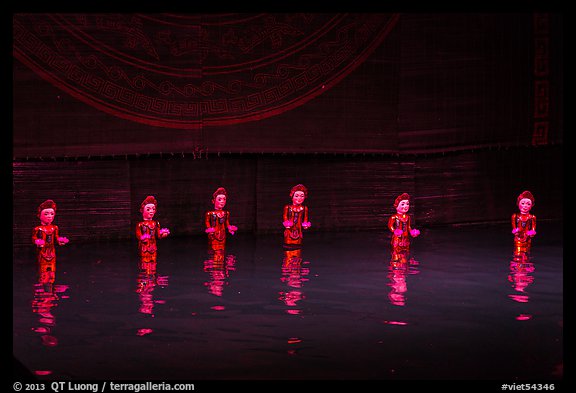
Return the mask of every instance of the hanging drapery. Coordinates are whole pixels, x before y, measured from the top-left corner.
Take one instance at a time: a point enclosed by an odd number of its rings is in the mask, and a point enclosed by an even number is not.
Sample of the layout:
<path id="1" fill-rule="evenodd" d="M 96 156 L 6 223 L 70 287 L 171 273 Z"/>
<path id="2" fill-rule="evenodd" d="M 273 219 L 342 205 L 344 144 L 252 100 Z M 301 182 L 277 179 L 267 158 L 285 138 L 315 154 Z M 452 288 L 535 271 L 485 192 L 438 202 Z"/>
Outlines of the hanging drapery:
<path id="1" fill-rule="evenodd" d="M 136 122 L 159 127 L 190 129 L 213 125 L 229 125 L 271 117 L 301 105 L 326 91 L 358 66 L 379 45 L 396 23 L 399 15 L 367 14 L 310 14 L 16 14 L 14 18 L 14 56 L 51 83 L 80 100 L 107 113 Z"/>

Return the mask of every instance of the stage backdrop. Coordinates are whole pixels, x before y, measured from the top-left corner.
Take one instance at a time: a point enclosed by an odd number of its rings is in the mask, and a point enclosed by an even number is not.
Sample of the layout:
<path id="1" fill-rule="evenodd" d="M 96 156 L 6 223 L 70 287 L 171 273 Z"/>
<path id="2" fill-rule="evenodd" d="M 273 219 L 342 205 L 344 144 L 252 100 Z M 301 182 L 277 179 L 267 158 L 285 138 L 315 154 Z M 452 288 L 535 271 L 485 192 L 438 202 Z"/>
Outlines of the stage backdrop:
<path id="1" fill-rule="evenodd" d="M 130 237 L 141 200 L 150 193 L 159 198 L 159 219 L 177 235 L 199 234 L 202 212 L 210 207 L 210 196 L 218 185 L 230 189 L 229 207 L 239 228 L 252 231 L 280 230 L 277 223 L 291 186 L 302 181 L 311 189 L 309 201 L 316 230 L 382 229 L 396 194 L 407 191 L 414 195 L 416 220 L 423 225 L 496 222 L 509 219 L 517 193 L 530 188 L 537 196 L 537 208 L 546 219 L 562 218 L 563 114 L 562 17 L 555 14 L 506 13 L 264 14 L 14 14 L 13 19 L 13 230 L 15 244 L 28 244 L 38 204 L 51 197 L 59 203 L 58 221 L 73 240 Z"/>

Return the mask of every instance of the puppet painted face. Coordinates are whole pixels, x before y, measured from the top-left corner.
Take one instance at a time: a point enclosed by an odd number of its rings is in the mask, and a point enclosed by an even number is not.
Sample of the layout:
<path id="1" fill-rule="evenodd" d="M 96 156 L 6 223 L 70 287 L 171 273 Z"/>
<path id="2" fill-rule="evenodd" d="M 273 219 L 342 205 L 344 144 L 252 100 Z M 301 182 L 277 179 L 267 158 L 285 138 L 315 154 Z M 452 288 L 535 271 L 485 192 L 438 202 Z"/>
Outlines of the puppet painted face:
<path id="1" fill-rule="evenodd" d="M 408 200 L 403 200 L 399 202 L 397 207 L 396 210 L 398 214 L 406 214 L 408 211 L 410 207 L 410 201 Z"/>
<path id="2" fill-rule="evenodd" d="M 154 216 L 156 211 L 156 207 L 154 204 L 150 203 L 151 204 L 146 204 L 143 208 L 142 212 L 144 221 L 145 220 L 151 220 Z"/>
<path id="3" fill-rule="evenodd" d="M 518 206 L 521 214 L 527 214 L 529 213 L 531 209 L 533 204 L 531 200 L 528 198 L 523 198 L 519 201 Z"/>
<path id="4" fill-rule="evenodd" d="M 221 210 L 225 207 L 226 203 L 226 195 L 222 194 L 218 194 L 214 200 L 214 206 L 216 210 Z"/>
<path id="5" fill-rule="evenodd" d="M 300 205 L 304 202 L 305 198 L 305 193 L 302 191 L 297 191 L 295 192 L 294 193 L 292 199 L 294 205 Z"/>
<path id="6" fill-rule="evenodd" d="M 50 225 L 53 221 L 55 216 L 55 212 L 54 209 L 50 208 L 46 208 L 41 211 L 39 216 L 40 220 L 43 225 Z"/>

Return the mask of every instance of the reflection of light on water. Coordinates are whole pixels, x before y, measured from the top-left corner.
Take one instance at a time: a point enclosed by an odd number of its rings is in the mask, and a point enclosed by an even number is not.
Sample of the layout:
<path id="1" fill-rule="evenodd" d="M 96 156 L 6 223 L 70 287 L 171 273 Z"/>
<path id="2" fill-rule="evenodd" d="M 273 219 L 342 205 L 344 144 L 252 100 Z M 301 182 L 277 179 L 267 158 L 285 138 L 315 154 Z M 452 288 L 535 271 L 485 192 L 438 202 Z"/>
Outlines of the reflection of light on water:
<path id="1" fill-rule="evenodd" d="M 138 329 L 137 336 L 143 336 L 149 334 L 151 334 L 153 331 L 153 329 L 145 328 Z"/>
<path id="2" fill-rule="evenodd" d="M 55 325 L 54 318 L 51 316 L 48 317 L 40 318 L 39 321 L 40 322 L 48 326 L 53 326 Z"/>
<path id="3" fill-rule="evenodd" d="M 139 274 L 137 278 L 137 284 L 136 293 L 138 293 L 140 301 L 140 305 L 139 309 L 140 313 L 153 317 L 154 317 L 154 304 L 166 304 L 165 300 L 154 299 L 154 292 L 157 286 L 164 287 L 168 286 L 169 276 L 164 276 L 158 275 L 156 270 L 157 264 L 156 262 L 141 262 Z"/>
<path id="4" fill-rule="evenodd" d="M 290 337 L 289 339 L 288 337 L 287 343 L 290 345 L 298 344 L 302 342 L 303 340 L 297 337 Z M 287 350 L 287 353 L 290 355 L 296 355 L 297 353 L 297 349 L 295 348 L 291 348 Z"/>
<path id="5" fill-rule="evenodd" d="M 154 299 L 154 291 L 157 286 L 164 287 L 168 286 L 168 276 L 162 276 L 158 275 L 156 270 L 157 264 L 156 262 L 141 262 L 140 269 L 137 279 L 137 284 L 136 293 L 138 293 L 140 303 L 139 308 L 139 312 L 154 319 L 155 315 L 153 311 L 155 304 L 166 304 L 165 300 Z M 153 333 L 153 329 L 147 328 L 141 328 L 137 330 L 136 335 L 141 337 Z"/>
<path id="6" fill-rule="evenodd" d="M 509 297 L 509 298 L 517 302 L 522 303 L 528 303 L 529 301 L 529 296 L 525 295 L 516 295 L 512 294 L 507 296 Z"/>
<path id="7" fill-rule="evenodd" d="M 406 306 L 406 294 L 408 289 L 407 282 L 407 276 L 412 275 L 419 274 L 418 261 L 411 257 L 408 250 L 392 250 L 391 259 L 389 265 L 389 271 L 388 275 L 389 281 L 387 285 L 391 288 L 388 296 L 390 303 L 396 306 Z"/>
<path id="8" fill-rule="evenodd" d="M 534 264 L 530 261 L 530 257 L 524 253 L 515 254 L 510 262 L 508 280 L 516 293 L 508 294 L 508 298 L 518 303 L 528 303 L 530 299 L 527 289 L 534 281 L 534 277 L 532 274 L 535 270 Z M 532 319 L 532 315 L 522 313 L 514 318 L 518 321 L 526 321 Z"/>
<path id="9" fill-rule="evenodd" d="M 387 320 L 383 321 L 384 324 L 395 325 L 402 325 L 400 326 L 408 325 L 408 323 L 403 321 L 388 321 Z"/>
<path id="10" fill-rule="evenodd" d="M 284 302 L 286 306 L 293 307 L 297 307 L 297 302 L 305 298 L 301 291 L 292 291 L 286 292 L 280 290 L 278 299 Z M 285 309 L 285 313 L 295 315 L 300 314 L 303 310 L 296 308 Z"/>
<path id="11" fill-rule="evenodd" d="M 51 347 L 55 346 L 58 344 L 58 340 L 56 337 L 49 335 L 43 335 L 41 338 L 43 345 Z"/>
<path id="12" fill-rule="evenodd" d="M 303 299 L 306 297 L 299 291 L 287 291 L 289 292 L 280 291 L 279 294 L 279 300 L 280 300 L 284 301 L 287 306 L 296 306 L 298 301 Z"/>
<path id="13" fill-rule="evenodd" d="M 210 250 L 208 259 L 204 261 L 204 271 L 209 274 L 209 280 L 204 283 L 210 293 L 221 298 L 225 286 L 229 285 L 228 279 L 230 276 L 230 272 L 235 270 L 236 257 L 231 254 L 225 255 L 225 250 Z"/>
<path id="14" fill-rule="evenodd" d="M 52 371 L 50 370 L 38 370 L 34 371 L 34 374 L 40 376 L 44 376 L 52 374 Z"/>
<path id="15" fill-rule="evenodd" d="M 225 306 L 221 305 L 215 305 L 217 306 L 212 306 L 211 309 L 217 311 L 221 311 L 225 310 Z"/>
<path id="16" fill-rule="evenodd" d="M 298 249 L 290 249 L 284 251 L 284 258 L 282 264 L 282 274 L 279 280 L 289 287 L 294 289 L 289 289 L 286 291 L 278 291 L 278 299 L 282 301 L 287 307 L 298 307 L 298 302 L 306 298 L 303 292 L 300 290 L 308 280 L 307 276 L 309 275 L 310 269 L 301 265 L 310 263 L 307 261 L 303 262 L 302 255 L 302 251 L 299 247 Z M 289 308 L 284 311 L 291 315 L 297 315 L 302 313 L 302 308 Z"/>
<path id="17" fill-rule="evenodd" d="M 39 280 L 34 286 L 34 297 L 32 301 L 32 311 L 39 316 L 38 322 L 43 326 L 32 327 L 32 331 L 41 334 L 41 341 L 44 346 L 50 347 L 54 347 L 58 345 L 58 338 L 53 335 L 53 329 L 56 325 L 56 318 L 52 313 L 52 309 L 58 305 L 60 299 L 69 297 L 65 293 L 70 287 L 64 284 L 54 284 L 55 276 L 54 271 L 40 271 Z"/>

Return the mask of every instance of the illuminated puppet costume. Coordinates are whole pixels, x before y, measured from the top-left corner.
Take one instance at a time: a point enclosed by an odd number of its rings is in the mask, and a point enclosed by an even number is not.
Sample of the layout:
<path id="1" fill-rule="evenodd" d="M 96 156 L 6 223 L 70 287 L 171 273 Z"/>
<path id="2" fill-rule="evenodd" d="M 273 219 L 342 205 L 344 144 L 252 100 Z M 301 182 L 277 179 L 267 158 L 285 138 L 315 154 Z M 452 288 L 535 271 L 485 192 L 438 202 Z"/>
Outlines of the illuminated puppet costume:
<path id="1" fill-rule="evenodd" d="M 226 239 L 226 231 L 233 235 L 238 228 L 235 226 L 230 224 L 230 212 L 222 209 L 226 206 L 227 193 L 226 188 L 220 187 L 214 192 L 212 201 L 214 205 L 214 209 L 205 213 L 205 231 L 208 235 L 208 240 L 210 249 L 215 250 L 221 250 L 225 249 Z"/>
<path id="2" fill-rule="evenodd" d="M 140 212 L 142 212 L 143 217 L 143 221 L 139 222 L 136 227 L 136 235 L 138 242 L 139 253 L 141 260 L 141 264 L 156 263 L 157 251 L 157 239 L 166 237 L 171 232 L 166 228 L 161 228 L 160 224 L 157 220 L 153 220 L 157 206 L 157 202 L 154 196 L 147 196 L 141 205 Z M 143 265 L 141 268 L 145 268 Z"/>
<path id="3" fill-rule="evenodd" d="M 55 217 L 57 208 L 56 203 L 52 200 L 46 200 L 39 206 L 37 215 L 41 222 L 41 225 L 35 227 L 32 236 L 32 240 L 37 248 L 37 259 L 40 274 L 46 274 L 50 272 L 54 272 L 56 268 L 56 259 L 55 244 L 64 245 L 69 242 L 68 238 L 59 236 L 59 230 L 58 226 L 52 224 Z"/>
<path id="4" fill-rule="evenodd" d="M 514 235 L 514 254 L 517 255 L 524 253 L 529 253 L 531 246 L 531 240 L 536 234 L 536 216 L 529 213 L 535 202 L 533 195 L 530 191 L 524 191 L 517 197 L 517 205 L 519 208 L 520 212 L 512 214 L 511 220 L 512 228 L 512 232 Z"/>
<path id="5" fill-rule="evenodd" d="M 410 197 L 408 193 L 403 193 L 396 198 L 394 203 L 397 213 L 391 216 L 388 221 L 388 227 L 392 234 L 391 245 L 393 251 L 397 251 L 408 250 L 410 245 L 410 236 L 417 237 L 421 232 L 417 229 L 412 228 L 411 218 L 407 213 L 410 206 Z"/>
<path id="6" fill-rule="evenodd" d="M 284 207 L 283 214 L 283 224 L 285 228 L 284 233 L 284 244 L 287 246 L 298 246 L 302 244 L 303 234 L 303 230 L 308 229 L 311 225 L 311 224 L 308 218 L 308 207 L 302 204 L 307 196 L 307 189 L 303 184 L 298 184 L 291 189 L 290 195 L 293 203 Z"/>

